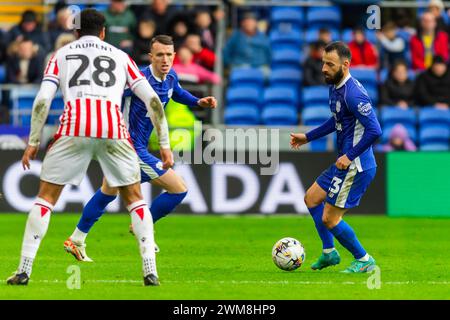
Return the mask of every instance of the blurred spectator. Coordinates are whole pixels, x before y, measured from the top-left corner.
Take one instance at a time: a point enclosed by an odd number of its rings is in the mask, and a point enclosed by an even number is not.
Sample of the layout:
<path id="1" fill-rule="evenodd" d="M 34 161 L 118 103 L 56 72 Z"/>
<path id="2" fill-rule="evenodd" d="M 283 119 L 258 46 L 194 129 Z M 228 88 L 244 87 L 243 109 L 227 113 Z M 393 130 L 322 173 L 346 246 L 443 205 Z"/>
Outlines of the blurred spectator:
<path id="1" fill-rule="evenodd" d="M 416 81 L 416 85 L 415 89 L 417 104 L 423 106 L 434 106 L 441 109 L 448 109 L 450 104 L 450 72 L 447 65 L 441 56 L 434 56 L 432 66 L 419 75 Z"/>
<path id="2" fill-rule="evenodd" d="M 375 46 L 366 39 L 364 31 L 362 27 L 358 27 L 353 30 L 353 39 L 348 45 L 352 54 L 351 67 L 377 67 L 378 63 L 378 57 L 377 52 Z"/>
<path id="3" fill-rule="evenodd" d="M 173 18 L 170 22 L 168 28 L 168 34 L 172 37 L 174 44 L 175 50 L 178 50 L 184 43 L 189 33 L 193 29 L 188 15 L 185 12 L 175 14 Z"/>
<path id="4" fill-rule="evenodd" d="M 332 37 L 331 32 L 329 29 L 325 28 L 322 28 L 320 29 L 319 30 L 318 40 L 320 41 L 322 41 L 326 44 L 330 44 L 328 43 L 332 42 Z"/>
<path id="5" fill-rule="evenodd" d="M 202 47 L 201 42 L 200 36 L 197 34 L 189 34 L 186 38 L 184 45 L 189 49 L 190 49 L 193 54 L 193 61 L 198 64 L 210 70 L 214 70 L 215 58 L 215 53 L 207 48 Z"/>
<path id="6" fill-rule="evenodd" d="M 202 10 L 197 11 L 195 18 L 195 24 L 196 32 L 200 35 L 202 44 L 205 47 L 213 51 L 215 47 L 215 32 L 213 29 L 212 20 L 210 12 L 207 10 L 202 9 Z"/>
<path id="7" fill-rule="evenodd" d="M 178 58 L 177 63 L 175 63 L 173 67 L 176 72 L 181 80 L 199 83 L 209 82 L 210 83 L 216 84 L 220 83 L 220 77 L 216 73 L 212 72 L 197 64 L 193 62 L 193 55 L 191 51 L 186 47 L 181 47 L 177 53 Z"/>
<path id="8" fill-rule="evenodd" d="M 446 62 L 448 59 L 448 36 L 446 32 L 438 31 L 435 16 L 430 12 L 424 12 L 420 20 L 420 26 L 418 27 L 417 34 L 411 38 L 411 44 L 412 68 L 415 70 L 424 70 L 430 67 L 432 63 L 434 55 L 440 55 Z"/>
<path id="9" fill-rule="evenodd" d="M 325 42 L 319 40 L 319 41 L 312 43 L 310 47 L 309 55 L 305 61 L 303 71 L 304 80 L 304 85 L 307 86 L 326 85 L 322 72 L 322 68 L 323 64 L 322 59 L 323 52 L 326 45 Z"/>
<path id="10" fill-rule="evenodd" d="M 387 22 L 383 27 L 381 32 L 377 32 L 376 34 L 381 46 L 380 59 L 380 67 L 384 68 L 388 68 L 393 65 L 396 60 L 402 59 L 402 60 L 406 58 L 405 55 L 406 54 L 405 49 L 406 47 L 405 40 L 397 35 L 396 27 L 393 22 Z"/>
<path id="11" fill-rule="evenodd" d="M 428 10 L 433 14 L 436 19 L 437 30 L 442 31 L 444 31 L 448 33 L 450 30 L 448 25 L 447 24 L 449 23 L 449 19 L 447 15 L 446 14 L 444 5 L 442 1 L 443 0 L 430 0 L 428 4 Z"/>
<path id="12" fill-rule="evenodd" d="M 393 20 L 398 28 L 397 31 L 400 32 L 404 33 L 411 36 L 415 34 L 416 34 L 416 28 L 413 27 L 412 10 L 407 8 L 393 8 L 391 12 L 392 12 L 391 22 Z"/>
<path id="13" fill-rule="evenodd" d="M 414 82 L 408 78 L 408 70 L 406 62 L 402 61 L 397 61 L 392 67 L 389 73 L 389 77 L 381 87 L 380 90 L 380 104 L 382 105 L 397 106 L 403 109 L 405 109 L 414 104 Z"/>
<path id="14" fill-rule="evenodd" d="M 42 80 L 44 58 L 40 53 L 37 46 L 31 40 L 25 37 L 21 40 L 16 42 L 11 45 L 9 49 L 10 53 L 7 63 L 7 82 L 17 84 L 38 83 Z"/>
<path id="15" fill-rule="evenodd" d="M 46 66 L 54 53 L 61 48 L 66 45 L 76 40 L 76 38 L 74 34 L 72 33 L 63 33 L 56 39 L 55 44 L 55 50 L 51 52 L 48 54 L 47 55 L 45 59 L 44 66 Z"/>
<path id="16" fill-rule="evenodd" d="M 255 15 L 252 13 L 246 13 L 243 17 L 240 30 L 234 31 L 227 43 L 223 51 L 223 58 L 225 66 L 236 67 L 243 67 L 247 66 L 268 68 L 270 63 L 271 55 L 270 41 L 266 35 L 260 32 L 257 28 L 257 21 Z"/>
<path id="17" fill-rule="evenodd" d="M 156 28 L 155 35 L 168 34 L 168 30 L 169 24 L 173 17 L 177 9 L 169 6 L 169 0 L 153 0 L 151 4 L 143 10 L 141 6 L 137 7 L 140 14 L 138 14 L 139 20 L 147 18 L 151 18 L 155 22 Z"/>
<path id="18" fill-rule="evenodd" d="M 5 33 L 1 28 L 0 30 L 0 64 L 4 64 L 3 63 L 6 59 L 6 46 L 7 48 L 6 37 Z"/>
<path id="19" fill-rule="evenodd" d="M 72 27 L 71 26 L 71 11 L 66 7 L 61 7 L 56 13 L 56 19 L 49 23 L 48 29 L 52 50 L 56 48 L 55 44 L 58 37 L 62 34 L 73 34 L 73 30 L 68 28 Z"/>
<path id="20" fill-rule="evenodd" d="M 31 10 L 26 10 L 22 15 L 21 22 L 17 25 L 12 28 L 9 32 L 8 39 L 8 45 L 17 40 L 19 40 L 24 37 L 31 40 L 33 43 L 37 44 L 42 52 L 39 54 L 45 54 L 51 50 L 52 45 L 47 32 L 43 32 L 41 27 L 38 22 L 37 17 L 35 12 Z"/>
<path id="21" fill-rule="evenodd" d="M 147 17 L 146 19 L 139 21 L 137 31 L 137 36 L 134 42 L 132 53 L 132 56 L 137 65 L 139 66 L 150 65 L 149 52 L 149 48 L 150 42 L 154 35 L 156 28 L 154 21 Z"/>
<path id="22" fill-rule="evenodd" d="M 106 21 L 105 25 L 106 29 L 106 34 L 105 41 L 122 50 L 128 53 L 131 53 L 133 46 L 134 34 L 136 27 L 136 19 L 133 13 L 127 7 L 125 0 L 112 0 L 108 9 L 104 14 Z"/>
<path id="23" fill-rule="evenodd" d="M 389 136 L 389 142 L 382 146 L 381 151 L 389 152 L 394 151 L 416 151 L 417 149 L 413 141 L 409 137 L 407 129 L 401 124 L 396 124 L 392 129 Z"/>

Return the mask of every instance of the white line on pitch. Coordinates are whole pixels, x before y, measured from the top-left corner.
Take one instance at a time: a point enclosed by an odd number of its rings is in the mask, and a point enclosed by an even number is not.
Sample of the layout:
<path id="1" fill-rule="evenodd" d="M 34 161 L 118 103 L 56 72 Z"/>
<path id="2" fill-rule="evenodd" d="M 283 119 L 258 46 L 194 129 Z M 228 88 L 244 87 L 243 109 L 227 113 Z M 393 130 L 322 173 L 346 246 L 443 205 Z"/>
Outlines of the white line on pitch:
<path id="1" fill-rule="evenodd" d="M 366 284 L 366 281 L 357 282 L 349 281 L 338 282 L 334 281 L 269 281 L 247 280 L 227 280 L 229 281 L 221 280 L 216 281 L 196 280 L 188 280 L 184 281 L 178 280 L 162 280 L 162 282 L 167 283 L 182 284 L 180 283 L 195 284 L 258 284 L 291 285 L 323 285 L 340 284 L 345 285 Z M 382 281 L 382 285 L 412 285 L 417 284 L 440 285 L 450 285 L 450 281 Z M 116 280 L 110 279 L 112 280 L 93 279 L 95 280 L 84 280 L 83 283 L 141 283 L 143 280 L 134 280 L 126 279 Z M 33 282 L 44 283 L 65 283 L 67 280 L 60 280 L 56 279 L 54 280 L 29 280 Z"/>

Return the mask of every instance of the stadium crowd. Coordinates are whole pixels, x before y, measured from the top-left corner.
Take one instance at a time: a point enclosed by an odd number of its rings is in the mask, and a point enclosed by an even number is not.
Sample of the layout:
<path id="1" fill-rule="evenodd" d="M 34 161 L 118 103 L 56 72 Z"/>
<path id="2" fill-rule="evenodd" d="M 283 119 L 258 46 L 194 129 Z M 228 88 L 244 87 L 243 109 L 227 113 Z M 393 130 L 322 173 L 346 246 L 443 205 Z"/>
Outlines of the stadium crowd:
<path id="1" fill-rule="evenodd" d="M 315 121 L 308 121 L 309 109 L 316 104 L 306 99 L 309 95 L 306 91 L 325 87 L 321 58 L 324 47 L 332 41 L 341 40 L 347 43 L 352 53 L 352 73 L 366 88 L 380 117 L 384 108 L 395 108 L 405 110 L 436 109 L 449 111 L 450 101 L 449 38 L 450 30 L 450 8 L 447 12 L 441 0 L 430 0 L 427 8 L 417 11 L 417 18 L 409 11 L 402 8 L 391 10 L 389 20 L 384 16 L 381 30 L 369 30 L 352 14 L 343 14 L 339 11 L 332 11 L 314 25 L 312 12 L 314 8 L 285 7 L 261 8 L 239 7 L 239 26 L 234 27 L 230 17 L 219 7 L 170 5 L 168 0 L 154 0 L 148 5 L 129 5 L 123 0 L 112 0 L 104 9 L 107 27 L 106 41 L 128 53 L 141 66 L 149 64 L 148 45 L 152 37 L 159 34 L 167 34 L 173 37 L 177 54 L 174 63 L 174 68 L 182 81 L 193 83 L 225 84 L 225 111 L 224 120 L 225 124 L 306 125 L 318 125 Z M 20 23 L 7 30 L 0 30 L 0 83 L 13 84 L 40 83 L 42 76 L 42 71 L 52 53 L 75 39 L 69 27 L 71 15 L 65 2 L 58 2 L 52 14 L 53 18 L 44 29 L 36 12 L 29 10 L 23 12 Z M 293 89 L 291 108 L 277 109 L 272 108 L 280 101 L 269 98 L 284 93 L 273 89 L 284 86 Z M 0 123 L 11 123 L 8 114 L 12 107 L 8 92 L 3 90 L 0 111 Z M 224 48 L 217 48 L 217 22 L 225 18 L 228 34 Z M 224 75 L 214 73 L 217 50 L 223 50 Z M 406 132 L 406 138 L 418 142 L 413 126 L 400 122 Z M 392 130 L 396 123 L 392 123 L 382 142 L 387 144 L 394 139 L 389 137 L 403 129 Z M 243 100 L 235 99 L 239 89 L 247 91 Z M 250 99 L 256 84 L 255 101 Z M 331 23 L 336 12 L 336 24 Z M 285 92 L 284 99 L 292 94 Z M 252 74 L 259 79 L 250 79 Z M 226 1 L 229 6 L 234 1 Z"/>

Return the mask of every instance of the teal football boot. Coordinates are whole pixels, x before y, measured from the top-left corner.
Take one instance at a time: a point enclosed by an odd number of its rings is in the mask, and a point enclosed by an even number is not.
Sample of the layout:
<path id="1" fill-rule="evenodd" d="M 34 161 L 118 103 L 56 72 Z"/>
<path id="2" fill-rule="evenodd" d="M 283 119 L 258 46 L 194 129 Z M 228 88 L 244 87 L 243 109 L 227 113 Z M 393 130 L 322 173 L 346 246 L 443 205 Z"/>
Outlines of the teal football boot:
<path id="1" fill-rule="evenodd" d="M 376 265 L 376 262 L 372 256 L 369 256 L 369 260 L 365 262 L 357 260 L 352 261 L 352 262 L 348 268 L 342 271 L 342 273 L 364 273 L 372 271 Z"/>
<path id="2" fill-rule="evenodd" d="M 320 270 L 327 267 L 332 266 L 339 264 L 341 259 L 337 250 L 333 250 L 332 252 L 328 253 L 322 253 L 322 254 L 316 262 L 311 265 L 312 270 Z"/>

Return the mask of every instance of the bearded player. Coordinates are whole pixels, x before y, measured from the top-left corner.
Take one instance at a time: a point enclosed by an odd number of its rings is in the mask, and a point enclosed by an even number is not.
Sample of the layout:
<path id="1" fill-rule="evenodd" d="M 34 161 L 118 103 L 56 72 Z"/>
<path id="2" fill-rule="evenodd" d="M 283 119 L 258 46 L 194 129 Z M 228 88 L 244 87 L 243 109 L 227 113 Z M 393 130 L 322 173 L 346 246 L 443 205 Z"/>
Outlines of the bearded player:
<path id="1" fill-rule="evenodd" d="M 349 48 L 343 42 L 333 42 L 326 46 L 323 57 L 323 66 L 322 71 L 326 81 L 330 85 L 329 94 L 329 100 L 332 117 L 319 127 L 305 134 L 301 133 L 292 133 L 290 143 L 293 148 L 297 149 L 302 145 L 325 136 L 336 131 L 337 137 L 338 160 L 323 172 L 308 190 L 305 196 L 305 202 L 315 223 L 316 228 L 323 243 L 323 252 L 319 259 L 311 267 L 315 270 L 320 270 L 340 263 L 340 256 L 334 245 L 334 237 L 353 255 L 355 260 L 342 272 L 349 273 L 360 273 L 367 272 L 373 269 L 375 265 L 375 259 L 367 253 L 349 224 L 342 219 L 347 210 L 358 205 L 362 196 L 375 176 L 377 166 L 372 148 L 372 144 L 380 137 L 382 132 L 366 90 L 357 80 L 350 75 L 349 70 L 351 55 Z"/>

